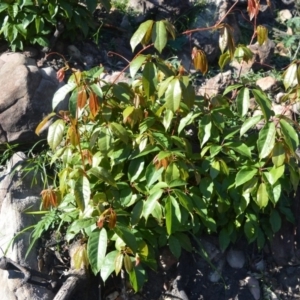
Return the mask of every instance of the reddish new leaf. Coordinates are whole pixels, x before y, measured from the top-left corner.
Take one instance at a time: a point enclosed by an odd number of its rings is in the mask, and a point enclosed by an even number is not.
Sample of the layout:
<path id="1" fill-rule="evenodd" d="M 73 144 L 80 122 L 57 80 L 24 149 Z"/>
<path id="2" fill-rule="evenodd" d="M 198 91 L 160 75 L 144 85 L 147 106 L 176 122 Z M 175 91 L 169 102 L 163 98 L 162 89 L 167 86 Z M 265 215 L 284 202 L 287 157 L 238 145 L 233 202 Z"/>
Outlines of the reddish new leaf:
<path id="1" fill-rule="evenodd" d="M 93 92 L 91 92 L 89 96 L 89 105 L 91 114 L 93 118 L 96 116 L 100 109 L 99 103 L 97 95 Z"/>
<path id="2" fill-rule="evenodd" d="M 259 4 L 259 0 L 248 0 L 248 6 L 247 8 L 250 20 L 251 21 L 254 17 L 256 18 L 258 14 L 260 5 Z"/>
<path id="3" fill-rule="evenodd" d="M 81 109 L 86 105 L 87 99 L 87 93 L 84 87 L 82 87 L 82 89 L 78 92 L 77 105 L 78 108 Z"/>

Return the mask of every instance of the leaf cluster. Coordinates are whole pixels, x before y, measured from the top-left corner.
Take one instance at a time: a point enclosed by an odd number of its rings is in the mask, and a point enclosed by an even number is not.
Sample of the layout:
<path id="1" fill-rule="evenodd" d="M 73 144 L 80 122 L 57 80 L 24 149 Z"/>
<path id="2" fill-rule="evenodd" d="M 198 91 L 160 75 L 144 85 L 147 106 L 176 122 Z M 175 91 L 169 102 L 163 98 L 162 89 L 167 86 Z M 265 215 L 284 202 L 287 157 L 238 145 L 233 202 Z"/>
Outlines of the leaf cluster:
<path id="1" fill-rule="evenodd" d="M 0 6 L 0 37 L 2 34 L 13 51 L 18 49 L 22 50 L 26 44 L 37 44 L 45 47 L 49 46 L 49 35 L 53 35 L 58 22 L 63 22 L 65 29 L 69 36 L 78 31 L 78 28 L 86 37 L 90 29 L 94 27 L 92 20 L 92 13 L 95 9 L 98 1 L 94 0 L 88 0 L 84 6 L 80 1 L 60 0 L 62 1 L 52 0 L 17 0 L 13 1 L 1 1 Z M 110 0 L 101 0 L 100 2 L 109 10 L 110 8 Z"/>

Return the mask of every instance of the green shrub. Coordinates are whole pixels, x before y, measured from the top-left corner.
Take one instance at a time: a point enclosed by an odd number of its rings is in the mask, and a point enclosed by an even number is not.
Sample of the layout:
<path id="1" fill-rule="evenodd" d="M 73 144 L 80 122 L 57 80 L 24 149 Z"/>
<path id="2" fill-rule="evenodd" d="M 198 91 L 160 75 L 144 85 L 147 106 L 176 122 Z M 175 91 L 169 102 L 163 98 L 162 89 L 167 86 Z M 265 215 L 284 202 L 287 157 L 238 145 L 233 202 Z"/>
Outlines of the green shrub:
<path id="1" fill-rule="evenodd" d="M 280 229 L 282 218 L 293 221 L 290 196 L 296 191 L 299 181 L 299 169 L 296 151 L 299 144 L 298 132 L 294 128 L 298 124 L 284 115 L 274 115 L 271 102 L 266 93 L 250 82 L 231 85 L 221 94 L 210 97 L 196 96 L 190 75 L 177 63 L 162 60 L 158 54 L 142 55 L 143 51 L 153 45 L 160 53 L 166 45 L 168 36 L 175 38 L 174 27 L 167 21 L 155 21 L 150 20 L 141 24 L 130 41 L 133 51 L 140 42 L 145 47 L 135 57 L 129 66 L 132 83 L 108 84 L 99 79 L 104 69 L 99 67 L 83 72 L 74 70 L 67 84 L 56 93 L 53 100 L 53 109 L 70 93 L 69 111 L 62 111 L 58 114 L 52 113 L 37 127 L 37 134 L 49 119 L 57 115 L 48 132 L 48 143 L 51 149 L 48 159 L 56 169 L 57 183 L 42 192 L 43 206 L 50 211 L 34 229 L 32 246 L 49 226 L 48 219 L 54 219 L 60 228 L 67 228 L 65 239 L 70 242 L 75 238 L 81 237 L 87 240 L 75 257 L 76 265 L 81 266 L 80 257 L 90 264 L 92 270 L 96 275 L 99 271 L 104 282 L 113 271 L 118 274 L 123 267 L 127 271 L 133 288 L 139 290 L 146 278 L 145 267 L 156 268 L 156 253 L 159 247 L 167 245 L 176 257 L 180 256 L 182 249 L 192 251 L 191 237 L 206 233 L 218 235 L 221 249 L 224 250 L 240 236 L 245 235 L 250 243 L 256 241 L 259 248 Z M 245 46 L 234 47 L 228 26 L 217 24 L 215 29 L 221 29 L 222 67 L 231 59 L 247 60 L 252 55 Z M 283 82 L 287 91 L 286 99 L 292 103 L 298 99 L 299 79 L 299 67 L 296 61 L 289 66 L 283 76 Z M 192 54 L 195 67 L 205 73 L 207 69 L 206 57 L 203 52 L 194 48 Z M 255 99 L 260 115 L 253 115 L 250 105 L 251 96 Z M 61 81 L 68 65 L 57 73 Z M 256 127 L 257 123 L 263 126 L 259 131 Z"/>
<path id="2" fill-rule="evenodd" d="M 92 13 L 95 9 L 97 4 L 96 0 L 86 1 L 86 5 L 83 5 L 82 2 L 75 0 L 40 0 L 30 1 L 32 0 L 16 1 L 5 0 L 0 2 L 0 32 L 0 37 L 2 34 L 13 51 L 18 49 L 22 50 L 26 44 L 38 44 L 45 47 L 49 46 L 49 41 L 48 37 L 54 34 L 55 28 L 58 22 L 62 22 L 65 26 L 65 32 L 70 36 L 75 36 L 79 29 L 86 37 L 90 29 L 94 27 Z M 108 0 L 99 1 L 104 4 L 107 9 L 111 8 Z"/>

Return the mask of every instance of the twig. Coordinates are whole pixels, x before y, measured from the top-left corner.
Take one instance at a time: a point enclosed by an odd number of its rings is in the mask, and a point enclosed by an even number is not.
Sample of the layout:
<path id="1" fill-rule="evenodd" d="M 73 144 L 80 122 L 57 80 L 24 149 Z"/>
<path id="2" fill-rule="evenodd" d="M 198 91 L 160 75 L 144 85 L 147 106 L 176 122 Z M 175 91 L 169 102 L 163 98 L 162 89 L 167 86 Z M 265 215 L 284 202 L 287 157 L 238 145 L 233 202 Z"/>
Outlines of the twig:
<path id="1" fill-rule="evenodd" d="M 51 288 L 51 284 L 50 283 L 53 279 L 52 277 L 47 274 L 45 274 L 35 270 L 28 267 L 23 266 L 7 257 L 4 256 L 0 258 L 0 269 L 10 271 L 8 270 L 13 270 L 21 272 L 24 276 L 23 283 L 28 283 L 48 287 L 46 288 Z M 42 279 L 47 281 L 45 282 L 31 279 L 33 278 L 31 277 L 36 277 Z"/>

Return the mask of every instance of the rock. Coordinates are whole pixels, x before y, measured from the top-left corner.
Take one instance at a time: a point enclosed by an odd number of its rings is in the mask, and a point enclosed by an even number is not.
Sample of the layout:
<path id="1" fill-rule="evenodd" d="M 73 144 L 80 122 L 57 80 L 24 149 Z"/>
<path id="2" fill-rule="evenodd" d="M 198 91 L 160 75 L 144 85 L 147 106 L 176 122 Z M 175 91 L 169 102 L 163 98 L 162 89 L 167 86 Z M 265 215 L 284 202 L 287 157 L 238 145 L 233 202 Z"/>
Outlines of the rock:
<path id="1" fill-rule="evenodd" d="M 184 9 L 188 8 L 190 4 L 190 0 L 129 0 L 128 3 L 127 7 L 130 9 L 143 15 L 147 15 L 151 11 L 155 12 L 155 16 L 158 20 L 164 18 L 176 15 L 179 15 Z"/>
<path id="2" fill-rule="evenodd" d="M 101 73 L 100 78 L 101 80 L 106 82 L 108 84 L 117 84 L 121 82 L 124 83 L 128 83 L 128 85 L 131 81 L 130 78 L 129 78 L 127 73 L 123 72 L 115 71 L 117 72 L 112 72 L 111 74 L 105 73 Z M 102 84 L 103 86 L 103 83 Z"/>
<path id="3" fill-rule="evenodd" d="M 250 72 L 254 63 L 254 59 L 251 59 L 247 61 L 243 61 L 239 62 L 236 60 L 234 60 L 230 62 L 230 66 L 233 68 L 235 75 L 239 77 L 245 75 Z"/>
<path id="4" fill-rule="evenodd" d="M 282 22 L 283 23 L 292 18 L 292 13 L 289 11 L 291 10 L 285 9 L 281 10 L 280 10 L 278 14 L 278 15 L 280 22 Z"/>
<path id="5" fill-rule="evenodd" d="M 31 211 L 38 211 L 40 204 L 40 193 L 42 184 L 32 186 L 33 174 L 29 174 L 25 176 L 19 171 L 26 158 L 23 153 L 17 152 L 10 160 L 5 170 L 0 175 L 0 230 L 1 234 L 0 239 L 0 244 L 3 249 L 8 249 L 6 257 L 22 265 L 27 266 L 38 271 L 37 260 L 37 254 L 34 247 L 25 260 L 25 255 L 29 246 L 31 233 L 27 231 L 19 235 L 16 235 L 23 229 L 36 223 L 37 219 L 32 215 L 22 213 L 26 210 L 30 208 Z M 15 271 L 0 270 L 0 294 L 5 296 L 5 300 L 47 300 L 53 299 L 54 295 L 51 291 L 43 287 L 26 283 L 22 284 L 23 275 Z M 14 239 L 11 245 L 12 237 Z"/>
<path id="6" fill-rule="evenodd" d="M 253 44 L 248 46 L 248 47 L 252 52 L 254 54 L 255 62 L 253 66 L 254 69 L 267 69 L 269 68 L 268 64 L 269 64 L 274 53 L 275 47 L 275 43 L 271 40 L 269 38 L 266 42 L 261 45 L 259 45 L 257 41 L 255 44 Z"/>
<path id="7" fill-rule="evenodd" d="M 208 277 L 209 281 L 215 283 L 219 281 L 222 275 L 223 268 L 225 264 L 225 260 L 222 256 L 217 263 L 216 265 L 216 269 L 209 273 Z"/>
<path id="8" fill-rule="evenodd" d="M 222 92 L 229 84 L 231 79 L 232 73 L 230 70 L 227 71 L 223 73 L 220 73 L 206 81 L 205 84 L 198 89 L 198 95 L 204 96 L 205 94 L 209 97 L 211 97 Z"/>
<path id="9" fill-rule="evenodd" d="M 60 85 L 57 79 L 55 71 L 51 68 L 39 69 L 36 65 L 35 60 L 19 53 L 5 53 L 0 56 L 0 88 L 1 92 L 0 101 L 0 143 L 15 143 L 20 144 L 33 145 L 39 138 L 35 133 L 36 127 L 44 117 L 52 111 L 52 99 L 54 94 Z M 67 103 L 62 103 L 57 109 L 65 109 Z"/>
<path id="10" fill-rule="evenodd" d="M 214 260 L 219 258 L 221 254 L 221 251 L 215 246 L 213 242 L 209 241 L 208 238 L 201 238 L 200 240 L 201 246 L 202 244 L 203 249 L 205 252 L 205 254 L 210 261 Z"/>
<path id="11" fill-rule="evenodd" d="M 243 268 L 243 265 L 244 267 L 246 261 L 244 253 L 242 251 L 230 249 L 227 254 L 226 257 L 227 262 L 232 268 L 237 269 Z"/>
<path id="12" fill-rule="evenodd" d="M 119 295 L 119 292 L 116 291 L 106 296 L 105 300 L 114 300 L 118 299 Z"/>
<path id="13" fill-rule="evenodd" d="M 257 279 L 251 276 L 247 276 L 249 277 L 246 277 L 245 281 L 251 293 L 255 300 L 259 300 L 260 298 L 260 293 L 261 295 L 259 283 Z"/>
<path id="14" fill-rule="evenodd" d="M 269 76 L 261 78 L 256 81 L 256 85 L 260 87 L 262 90 L 263 91 L 267 91 L 274 90 L 277 86 L 277 80 L 271 76 Z"/>

